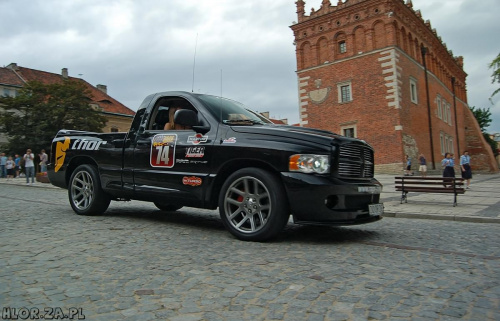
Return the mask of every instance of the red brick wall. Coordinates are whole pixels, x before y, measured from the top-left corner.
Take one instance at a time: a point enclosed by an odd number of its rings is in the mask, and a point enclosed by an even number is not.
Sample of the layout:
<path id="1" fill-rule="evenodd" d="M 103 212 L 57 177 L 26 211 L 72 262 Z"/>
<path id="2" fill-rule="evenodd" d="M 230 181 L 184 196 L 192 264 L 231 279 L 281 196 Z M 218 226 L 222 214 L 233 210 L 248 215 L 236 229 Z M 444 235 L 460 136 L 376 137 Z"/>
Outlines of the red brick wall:
<path id="1" fill-rule="evenodd" d="M 463 150 L 480 145 L 482 137 L 469 116 L 462 57 L 453 57 L 432 28 L 411 5 L 399 0 L 380 1 L 374 0 L 352 0 L 332 5 L 329 1 L 323 1 L 321 7 L 307 16 L 303 9 L 304 1 L 297 1 L 298 23 L 291 26 L 295 36 L 299 86 L 299 95 L 301 122 L 303 126 L 325 129 L 342 134 L 341 126 L 352 126 L 356 128 L 358 138 L 365 140 L 375 148 L 375 160 L 378 167 L 390 171 L 400 171 L 403 167 L 404 155 L 409 154 L 415 161 L 420 153 L 424 153 L 430 163 L 433 155 L 437 169 L 442 158 L 442 153 L 451 149 L 459 156 L 458 145 Z M 425 75 L 421 50 L 422 45 L 428 49 L 425 56 L 427 65 L 433 148 L 432 153 L 429 125 Z M 496 170 L 489 164 L 494 160 L 483 147 L 473 149 L 484 156 L 478 157 L 477 169 Z M 350 81 L 353 101 L 339 104 L 338 84 Z M 450 106 L 451 121 L 438 116 L 437 97 L 446 102 L 444 112 Z M 412 102 L 410 94 L 410 78 L 417 84 L 417 103 Z M 456 121 L 453 100 L 452 76 L 455 80 L 457 116 Z M 441 146 L 441 136 L 452 140 L 451 146 Z M 339 50 L 339 41 L 346 41 L 347 52 L 343 53 Z"/>

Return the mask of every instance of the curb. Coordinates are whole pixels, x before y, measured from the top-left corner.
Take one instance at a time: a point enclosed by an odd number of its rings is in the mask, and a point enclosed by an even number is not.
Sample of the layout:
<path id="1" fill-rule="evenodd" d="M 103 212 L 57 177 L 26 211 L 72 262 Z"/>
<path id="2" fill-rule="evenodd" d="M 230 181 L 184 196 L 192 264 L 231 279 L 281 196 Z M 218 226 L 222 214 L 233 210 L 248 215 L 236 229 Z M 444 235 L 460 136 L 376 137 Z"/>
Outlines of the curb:
<path id="1" fill-rule="evenodd" d="M 455 221 L 459 222 L 480 223 L 500 223 L 500 218 L 479 217 L 469 216 L 446 215 L 436 214 L 414 214 L 402 213 L 388 212 L 384 212 L 383 217 L 402 218 L 417 219 L 440 220 Z"/>

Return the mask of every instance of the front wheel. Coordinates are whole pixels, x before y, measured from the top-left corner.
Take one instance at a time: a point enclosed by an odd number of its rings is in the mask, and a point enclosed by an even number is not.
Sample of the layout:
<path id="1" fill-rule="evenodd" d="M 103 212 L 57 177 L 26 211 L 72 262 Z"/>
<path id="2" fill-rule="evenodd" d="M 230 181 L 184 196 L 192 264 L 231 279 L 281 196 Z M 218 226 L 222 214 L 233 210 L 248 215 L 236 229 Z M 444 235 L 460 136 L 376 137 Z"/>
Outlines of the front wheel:
<path id="1" fill-rule="evenodd" d="M 268 171 L 258 168 L 244 168 L 232 174 L 223 184 L 219 198 L 219 210 L 222 221 L 225 226 L 233 235 L 242 240 L 251 241 L 264 241 L 274 237 L 282 231 L 288 220 L 290 214 L 286 194 L 283 186 L 279 178 L 274 174 Z"/>
<path id="2" fill-rule="evenodd" d="M 100 215 L 106 211 L 110 203 L 110 198 L 102 189 L 98 172 L 95 166 L 85 164 L 78 166 L 72 174 L 70 179 L 68 191 L 69 200 L 72 208 L 78 215 Z"/>

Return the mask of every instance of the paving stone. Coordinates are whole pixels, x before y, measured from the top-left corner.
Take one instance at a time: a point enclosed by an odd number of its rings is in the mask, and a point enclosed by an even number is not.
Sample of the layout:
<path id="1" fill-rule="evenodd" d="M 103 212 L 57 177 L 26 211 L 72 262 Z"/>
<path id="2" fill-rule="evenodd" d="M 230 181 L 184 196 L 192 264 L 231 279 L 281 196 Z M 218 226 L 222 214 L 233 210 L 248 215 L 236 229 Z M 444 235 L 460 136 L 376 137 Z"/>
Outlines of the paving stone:
<path id="1" fill-rule="evenodd" d="M 288 225 L 276 241 L 264 243 L 241 242 L 229 235 L 224 229 L 216 211 L 185 208 L 176 213 L 160 213 L 152 204 L 141 202 L 113 203 L 103 216 L 87 217 L 75 215 L 68 204 L 66 191 L 58 189 L 30 188 L 0 184 L 0 193 L 15 193 L 16 199 L 3 197 L 0 212 L 2 219 L 0 238 L 0 301 L 5 306 L 17 307 L 72 306 L 82 309 L 88 320 L 321 320 L 459 320 L 499 320 L 500 272 L 500 249 L 498 245 L 498 225 L 447 221 L 435 221 L 388 218 L 372 224 L 347 227 L 321 227 Z"/>

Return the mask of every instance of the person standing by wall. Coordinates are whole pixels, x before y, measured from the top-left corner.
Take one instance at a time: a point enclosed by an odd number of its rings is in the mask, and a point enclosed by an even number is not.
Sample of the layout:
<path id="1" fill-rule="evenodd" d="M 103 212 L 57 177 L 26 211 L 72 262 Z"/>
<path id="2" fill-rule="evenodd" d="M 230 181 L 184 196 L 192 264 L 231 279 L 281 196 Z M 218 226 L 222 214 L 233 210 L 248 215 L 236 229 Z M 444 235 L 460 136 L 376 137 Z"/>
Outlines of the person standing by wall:
<path id="1" fill-rule="evenodd" d="M 7 161 L 6 162 L 7 180 L 9 181 L 14 177 L 15 169 L 15 163 L 12 157 L 13 156 L 9 156 Z"/>
<path id="2" fill-rule="evenodd" d="M 468 151 L 464 151 L 462 156 L 460 158 L 460 165 L 462 177 L 466 182 L 466 189 L 470 189 L 470 182 L 472 177 L 472 173 L 470 165 L 470 157 Z"/>
<path id="3" fill-rule="evenodd" d="M 413 175 L 411 171 L 411 159 L 407 154 L 405 157 L 406 163 L 405 176 L 408 176 Z"/>
<path id="4" fill-rule="evenodd" d="M 426 177 L 427 169 L 426 163 L 426 159 L 423 153 L 419 155 L 419 165 L 420 163 L 419 170 L 421 172 L 421 177 Z"/>
<path id="5" fill-rule="evenodd" d="M 26 179 L 26 185 L 29 185 L 29 178 L 31 177 L 32 182 L 31 183 L 32 186 L 34 183 L 35 170 L 34 163 L 34 155 L 31 150 L 32 149 L 27 149 L 27 151 L 23 158 L 25 161 L 25 166 L 24 164 L 25 169 Z"/>
<path id="6" fill-rule="evenodd" d="M 1 153 L 0 156 L 0 176 L 1 178 L 5 178 L 7 175 L 6 170 L 6 166 L 7 158 L 5 154 L 6 153 Z"/>
<path id="7" fill-rule="evenodd" d="M 452 159 L 453 154 L 446 152 L 445 154 L 445 158 L 443 159 L 441 163 L 443 168 L 443 177 L 446 178 L 446 177 L 455 178 L 454 161 L 453 157 Z M 444 183 L 448 182 L 446 181 L 448 180 L 444 179 Z M 443 185 L 446 187 L 446 184 Z"/>
<path id="8" fill-rule="evenodd" d="M 40 161 L 40 165 L 41 167 L 40 172 L 47 172 L 47 162 L 48 158 L 47 154 L 46 154 L 44 149 L 42 149 L 41 153 L 39 155 Z"/>
<path id="9" fill-rule="evenodd" d="M 21 163 L 20 165 L 21 160 L 20 156 L 17 154 L 15 154 L 14 163 L 15 161 L 15 178 L 19 178 L 20 173 L 20 169 Z"/>

